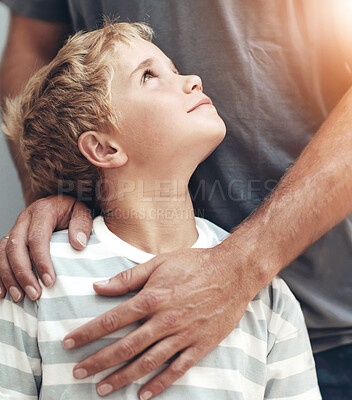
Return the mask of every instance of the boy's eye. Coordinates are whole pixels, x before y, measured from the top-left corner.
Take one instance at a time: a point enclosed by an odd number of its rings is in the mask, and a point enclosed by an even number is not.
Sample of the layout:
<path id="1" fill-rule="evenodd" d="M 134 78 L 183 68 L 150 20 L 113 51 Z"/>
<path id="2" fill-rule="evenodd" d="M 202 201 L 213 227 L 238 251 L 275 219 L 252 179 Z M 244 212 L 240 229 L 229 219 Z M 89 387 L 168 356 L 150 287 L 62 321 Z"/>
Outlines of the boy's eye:
<path id="1" fill-rule="evenodd" d="M 143 77 L 143 82 L 149 81 L 150 79 L 154 78 L 154 74 L 149 70 L 148 70 L 144 72 Z"/>

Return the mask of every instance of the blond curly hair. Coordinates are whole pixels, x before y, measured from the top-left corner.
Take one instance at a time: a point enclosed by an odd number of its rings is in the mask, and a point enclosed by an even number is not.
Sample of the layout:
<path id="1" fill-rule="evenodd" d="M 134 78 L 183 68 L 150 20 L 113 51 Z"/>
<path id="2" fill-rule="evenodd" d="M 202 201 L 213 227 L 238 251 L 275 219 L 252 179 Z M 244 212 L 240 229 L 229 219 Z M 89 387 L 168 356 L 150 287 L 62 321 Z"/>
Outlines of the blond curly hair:
<path id="1" fill-rule="evenodd" d="M 81 153 L 78 147 L 78 138 L 84 132 L 89 130 L 110 132 L 118 129 L 118 118 L 111 107 L 111 84 L 114 74 L 114 64 L 111 59 L 115 51 L 115 45 L 120 42 L 127 43 L 136 38 L 152 41 L 153 31 L 148 25 L 137 23 L 113 23 L 105 21 L 104 28 L 86 33 L 80 32 L 69 38 L 51 63 L 43 67 L 31 77 L 22 95 L 15 98 L 6 100 L 3 112 L 3 130 L 6 135 L 19 142 L 30 175 L 33 190 L 42 197 L 65 192 L 93 206 L 95 201 L 95 188 L 101 176 L 100 169 L 89 162 Z"/>

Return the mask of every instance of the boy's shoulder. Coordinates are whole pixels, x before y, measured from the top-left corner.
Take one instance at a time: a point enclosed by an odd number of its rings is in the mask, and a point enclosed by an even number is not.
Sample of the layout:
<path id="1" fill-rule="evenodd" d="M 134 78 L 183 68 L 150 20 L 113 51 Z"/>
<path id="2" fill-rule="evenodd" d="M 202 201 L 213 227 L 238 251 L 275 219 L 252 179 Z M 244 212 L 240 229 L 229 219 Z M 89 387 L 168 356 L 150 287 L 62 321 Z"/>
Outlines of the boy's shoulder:
<path id="1" fill-rule="evenodd" d="M 262 303 L 267 317 L 268 315 L 273 313 L 284 316 L 288 320 L 292 320 L 292 323 L 296 317 L 296 315 L 301 314 L 301 310 L 300 305 L 298 301 L 283 279 L 277 276 L 273 280 L 254 297 L 250 304 L 256 304 L 256 302 Z"/>
<path id="2" fill-rule="evenodd" d="M 69 229 L 63 229 L 65 230 L 61 230 L 53 232 L 50 242 L 51 247 L 52 246 L 57 246 L 62 245 L 62 248 L 64 248 L 64 245 L 70 245 L 68 230 Z M 86 247 L 99 244 L 100 242 L 99 238 L 97 236 L 94 231 L 95 230 L 92 230 L 88 240 L 87 246 Z"/>
<path id="3" fill-rule="evenodd" d="M 306 327 L 303 314 L 299 303 L 285 282 L 280 277 L 275 277 L 270 284 L 261 290 L 249 304 L 246 311 L 254 314 L 256 318 L 264 322 L 268 333 L 268 348 L 279 342 L 287 340 L 298 335 L 302 330 L 306 330 Z"/>
<path id="4" fill-rule="evenodd" d="M 68 229 L 63 229 L 65 230 L 61 230 L 53 232 L 51 239 L 51 243 L 69 243 L 69 240 Z M 88 244 L 93 244 L 97 242 L 98 240 L 94 232 L 94 230 L 92 230 L 90 235 Z"/>
<path id="5" fill-rule="evenodd" d="M 103 258 L 115 256 L 112 252 L 111 255 L 108 250 L 101 241 L 95 233 L 93 229 L 91 233 L 86 246 L 83 250 L 79 251 L 75 250 L 71 245 L 69 240 L 68 229 L 53 232 L 53 234 L 50 243 L 50 253 L 52 257 L 77 259 L 80 258 L 88 258 L 98 259 Z"/>
<path id="6" fill-rule="evenodd" d="M 135 265 L 132 261 L 121 255 L 101 240 L 93 230 L 90 236 L 86 247 L 80 251 L 75 250 L 70 244 L 68 234 L 68 230 L 63 230 L 54 233 L 51 240 L 50 247 L 50 253 L 54 269 L 58 280 L 63 279 L 77 277 L 99 280 L 108 278 L 114 276 L 120 272 L 129 268 Z"/>

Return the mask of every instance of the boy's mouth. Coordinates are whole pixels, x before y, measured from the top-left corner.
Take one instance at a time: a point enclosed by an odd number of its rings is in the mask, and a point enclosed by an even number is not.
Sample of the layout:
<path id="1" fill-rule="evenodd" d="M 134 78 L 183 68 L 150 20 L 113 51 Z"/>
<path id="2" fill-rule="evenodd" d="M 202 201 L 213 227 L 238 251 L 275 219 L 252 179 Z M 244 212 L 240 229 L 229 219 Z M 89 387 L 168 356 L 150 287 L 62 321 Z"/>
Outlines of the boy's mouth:
<path id="1" fill-rule="evenodd" d="M 209 105 L 213 106 L 213 104 L 210 98 L 206 97 L 205 97 L 202 99 L 197 103 L 189 110 L 186 112 L 189 113 L 193 111 L 199 107 L 205 105 Z"/>

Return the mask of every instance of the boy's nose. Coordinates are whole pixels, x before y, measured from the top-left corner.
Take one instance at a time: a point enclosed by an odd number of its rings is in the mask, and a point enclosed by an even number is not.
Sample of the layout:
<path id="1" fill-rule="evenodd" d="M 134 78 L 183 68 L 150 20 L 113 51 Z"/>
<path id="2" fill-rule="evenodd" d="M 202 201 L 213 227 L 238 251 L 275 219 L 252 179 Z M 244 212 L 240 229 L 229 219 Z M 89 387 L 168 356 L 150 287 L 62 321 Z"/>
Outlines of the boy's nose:
<path id="1" fill-rule="evenodd" d="M 191 91 L 198 90 L 203 91 L 202 82 L 201 78 L 199 76 L 195 75 L 188 75 L 183 78 L 185 78 L 184 85 L 184 90 L 188 93 L 193 92 Z"/>

